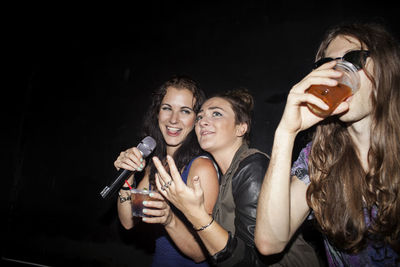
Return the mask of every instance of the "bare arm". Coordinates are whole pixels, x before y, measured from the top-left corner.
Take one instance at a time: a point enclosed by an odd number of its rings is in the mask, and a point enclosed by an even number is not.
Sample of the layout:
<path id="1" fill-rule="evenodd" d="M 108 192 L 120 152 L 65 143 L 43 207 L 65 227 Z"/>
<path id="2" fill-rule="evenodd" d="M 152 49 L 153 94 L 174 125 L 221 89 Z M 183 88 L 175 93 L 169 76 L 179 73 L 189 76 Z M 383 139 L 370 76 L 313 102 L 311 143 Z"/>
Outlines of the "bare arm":
<path id="1" fill-rule="evenodd" d="M 271 160 L 262 186 L 257 209 L 257 220 L 255 232 L 255 243 L 260 252 L 265 255 L 273 254 L 281 252 L 285 247 L 294 233 L 302 223 L 306 217 L 309 211 L 305 196 L 307 187 L 306 185 L 295 177 L 290 178 L 291 159 L 294 139 L 294 136 L 289 136 L 286 134 L 281 134 L 277 131 L 275 137 Z"/>
<path id="2" fill-rule="evenodd" d="M 140 152 L 135 146 L 125 151 L 121 152 L 114 164 L 114 165 L 118 171 L 121 168 L 128 170 L 135 171 L 142 171 L 145 167 L 146 164 Z M 131 201 L 128 200 L 122 203 L 118 197 L 117 204 L 118 216 L 122 225 L 126 229 L 130 229 L 134 227 L 134 221 L 132 216 Z M 147 173 L 138 186 L 139 189 L 144 189 L 142 188 L 147 187 L 146 182 L 148 185 L 148 176 Z M 130 196 L 130 190 L 120 190 L 119 193 L 124 197 Z M 133 185 L 134 181 L 134 174 L 132 174 L 127 180 L 129 184 Z"/>
<path id="3" fill-rule="evenodd" d="M 204 193 L 204 205 L 206 210 L 208 214 L 212 214 L 214 206 L 217 200 L 219 191 L 219 183 L 218 178 L 217 171 L 213 164 L 211 160 L 207 158 L 197 158 L 192 164 L 191 168 L 189 172 L 187 183 L 188 186 L 193 189 L 193 178 L 197 176 L 202 184 L 202 188 Z"/>
<path id="4" fill-rule="evenodd" d="M 145 170 L 144 176 L 137 187 L 139 189 L 144 189 L 149 187 L 149 168 L 145 168 L 146 163 L 142 156 L 141 152 L 135 147 L 134 147 L 122 152 L 114 163 L 114 164 L 117 169 L 123 168 L 129 170 L 139 172 Z M 152 215 L 152 217 L 142 218 L 143 222 L 154 224 L 158 223 L 162 224 L 166 224 L 170 221 L 173 214 L 170 210 L 169 204 L 167 202 L 161 195 L 155 192 L 152 197 L 155 200 L 142 204 L 148 209 L 144 209 L 144 214 L 148 215 Z M 118 199 L 117 204 L 118 216 L 123 227 L 128 230 L 134 227 L 135 223 L 141 219 L 132 216 L 132 208 L 130 200 L 122 202 Z M 130 191 L 122 189 L 118 192 L 124 197 L 130 197 Z M 134 186 L 134 174 L 132 174 L 127 181 L 130 185 Z"/>
<path id="5" fill-rule="evenodd" d="M 158 170 L 160 175 L 157 175 L 156 182 L 157 186 L 163 195 L 177 207 L 186 217 L 195 228 L 199 228 L 203 226 L 207 225 L 211 222 L 212 218 L 205 205 L 203 189 L 202 188 L 203 184 L 199 184 L 203 182 L 199 176 L 192 177 L 192 182 L 193 188 L 185 185 L 181 178 L 172 158 L 167 156 L 168 165 L 170 166 L 171 176 L 167 173 L 161 163 L 157 158 L 152 158 Z M 208 252 L 212 255 L 222 250 L 226 246 L 228 239 L 228 232 L 217 223 L 213 222 L 209 227 L 202 231 L 197 232 Z M 174 181 L 166 190 L 162 190 L 161 186 L 170 180 Z"/>
<path id="6" fill-rule="evenodd" d="M 199 177 L 204 189 L 204 203 L 205 211 L 209 214 L 211 214 L 214 206 L 217 199 L 219 187 L 218 178 L 216 170 L 210 159 L 198 158 L 192 164 L 187 181 L 188 187 L 193 188 L 193 177 Z M 186 225 L 175 215 L 174 215 L 171 221 L 165 228 L 174 242 L 183 253 L 197 262 L 205 260 L 206 256 L 196 237 L 197 233 L 191 227 Z"/>
<path id="7" fill-rule="evenodd" d="M 265 255 L 274 254 L 282 251 L 294 233 L 305 219 L 309 211 L 306 199 L 306 194 L 307 186 L 295 177 L 290 177 L 290 173 L 292 152 L 296 136 L 299 132 L 309 128 L 323 119 L 310 112 L 305 103 L 311 103 L 323 109 L 327 108 L 323 101 L 313 95 L 305 93 L 305 90 L 314 84 L 336 85 L 337 81 L 331 78 L 341 74 L 331 68 L 337 63 L 330 62 L 323 65 L 319 68 L 313 71 L 290 90 L 284 112 L 275 134 L 270 164 L 265 177 L 259 199 L 257 214 L 257 220 L 255 232 L 255 243 L 260 252 Z M 344 111 L 349 108 L 347 103 L 341 103 L 334 112 L 334 115 Z"/>
<path id="8" fill-rule="evenodd" d="M 132 208 L 131 201 L 129 200 L 122 203 L 120 202 L 119 197 L 117 201 L 117 206 L 118 216 L 122 226 L 127 230 L 132 229 L 139 220 L 135 220 L 133 216 L 132 215 Z M 140 189 L 148 188 L 149 181 L 148 176 L 149 175 L 145 175 L 145 176 L 138 185 L 137 188 Z M 125 197 L 130 195 L 130 191 L 128 190 L 120 190 L 120 194 Z M 128 181 L 131 185 L 133 181 L 133 176 L 132 174 L 128 180 Z M 163 201 L 162 197 L 159 201 Z"/>

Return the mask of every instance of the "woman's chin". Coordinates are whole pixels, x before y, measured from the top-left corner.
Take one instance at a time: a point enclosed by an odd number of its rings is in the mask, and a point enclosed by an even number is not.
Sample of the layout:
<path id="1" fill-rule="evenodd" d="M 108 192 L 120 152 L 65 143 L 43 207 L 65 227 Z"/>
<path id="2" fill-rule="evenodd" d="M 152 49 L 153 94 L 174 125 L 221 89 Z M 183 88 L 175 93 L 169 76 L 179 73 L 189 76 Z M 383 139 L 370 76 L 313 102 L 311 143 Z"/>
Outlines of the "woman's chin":
<path id="1" fill-rule="evenodd" d="M 208 142 L 202 142 L 201 144 L 200 142 L 200 146 L 204 151 L 211 152 L 213 149 L 213 145 Z"/>

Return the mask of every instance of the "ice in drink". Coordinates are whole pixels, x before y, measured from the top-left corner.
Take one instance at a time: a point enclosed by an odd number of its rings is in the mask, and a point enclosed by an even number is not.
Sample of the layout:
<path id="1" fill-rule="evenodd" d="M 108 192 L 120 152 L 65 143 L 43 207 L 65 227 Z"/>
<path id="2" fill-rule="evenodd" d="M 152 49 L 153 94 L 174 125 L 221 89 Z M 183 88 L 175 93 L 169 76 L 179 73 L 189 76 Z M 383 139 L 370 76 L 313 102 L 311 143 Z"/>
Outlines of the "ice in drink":
<path id="1" fill-rule="evenodd" d="M 149 196 L 151 195 L 148 195 L 153 191 L 147 190 L 143 190 L 133 189 L 131 190 L 131 194 L 132 212 L 133 216 L 140 217 L 148 217 L 148 215 L 144 215 L 143 212 L 144 205 L 143 207 L 143 201 L 148 201 L 155 200 Z"/>

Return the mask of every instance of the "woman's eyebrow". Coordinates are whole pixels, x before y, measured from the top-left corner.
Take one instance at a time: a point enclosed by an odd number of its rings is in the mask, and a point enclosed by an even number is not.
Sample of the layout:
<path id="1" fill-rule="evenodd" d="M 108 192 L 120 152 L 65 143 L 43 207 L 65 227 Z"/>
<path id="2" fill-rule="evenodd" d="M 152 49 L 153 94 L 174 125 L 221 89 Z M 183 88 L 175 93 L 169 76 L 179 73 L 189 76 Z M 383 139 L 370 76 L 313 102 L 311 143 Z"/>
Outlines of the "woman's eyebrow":
<path id="1" fill-rule="evenodd" d="M 193 111 L 193 108 L 185 106 L 182 106 L 181 109 L 188 109 L 192 111 Z"/>
<path id="2" fill-rule="evenodd" d="M 213 106 L 206 109 L 211 110 L 219 109 L 223 111 L 224 111 L 224 109 L 220 107 L 216 106 Z M 204 109 L 201 109 L 197 112 L 200 113 L 204 112 Z"/>
<path id="3" fill-rule="evenodd" d="M 213 106 L 208 108 L 210 110 L 212 110 L 219 109 L 223 111 L 224 111 L 224 109 L 220 107 L 216 106 Z"/>
<path id="4" fill-rule="evenodd" d="M 189 109 L 193 111 L 193 108 L 187 106 L 183 106 L 179 108 L 182 109 Z M 161 103 L 161 106 L 165 106 L 163 105 L 170 107 L 171 107 L 173 106 L 167 103 Z"/>

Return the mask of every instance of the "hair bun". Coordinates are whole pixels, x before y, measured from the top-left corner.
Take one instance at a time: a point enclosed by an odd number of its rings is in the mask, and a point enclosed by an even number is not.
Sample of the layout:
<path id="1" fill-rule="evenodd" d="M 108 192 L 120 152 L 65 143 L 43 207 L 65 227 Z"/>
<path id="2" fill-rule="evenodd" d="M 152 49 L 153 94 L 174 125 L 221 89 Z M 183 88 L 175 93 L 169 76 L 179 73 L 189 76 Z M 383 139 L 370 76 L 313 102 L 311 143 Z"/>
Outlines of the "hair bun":
<path id="1" fill-rule="evenodd" d="M 246 88 L 238 88 L 226 92 L 225 95 L 236 99 L 244 105 L 242 106 L 245 106 L 247 111 L 250 112 L 253 110 L 254 106 L 254 101 L 252 96 Z"/>

